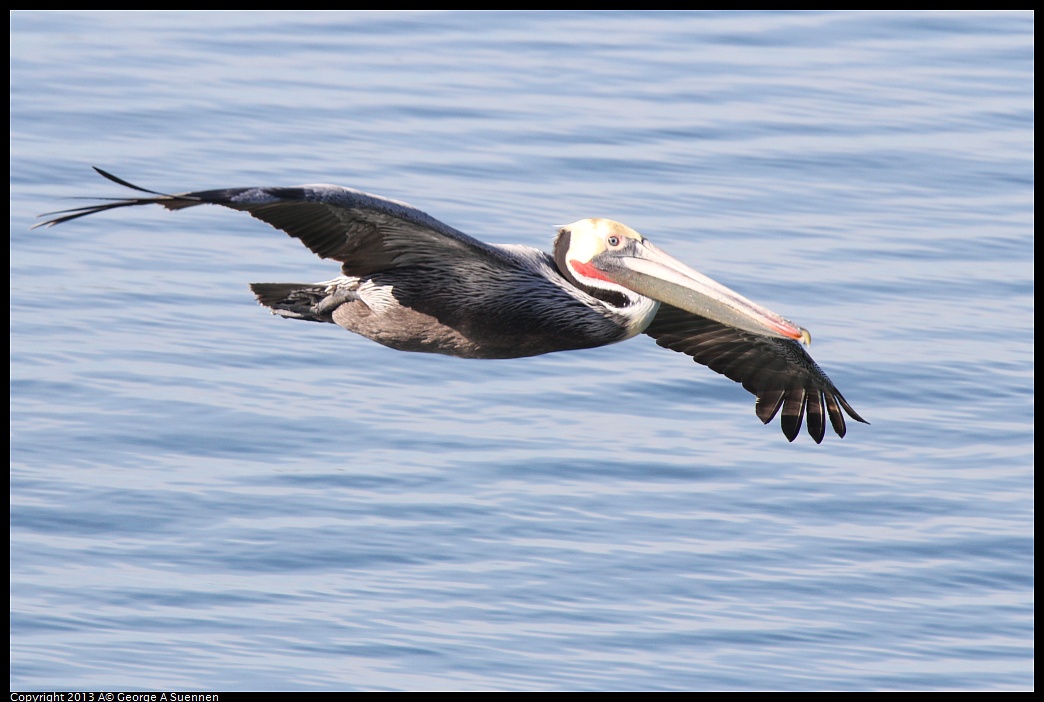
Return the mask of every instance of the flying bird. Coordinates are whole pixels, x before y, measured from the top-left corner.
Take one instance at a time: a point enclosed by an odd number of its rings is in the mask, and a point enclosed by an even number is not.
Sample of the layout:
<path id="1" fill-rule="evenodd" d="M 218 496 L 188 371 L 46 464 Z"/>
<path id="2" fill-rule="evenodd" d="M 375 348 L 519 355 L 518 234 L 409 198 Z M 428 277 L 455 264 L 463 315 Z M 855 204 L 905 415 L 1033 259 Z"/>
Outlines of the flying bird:
<path id="1" fill-rule="evenodd" d="M 823 441 L 827 418 L 838 437 L 846 434 L 845 415 L 866 424 L 803 347 L 811 342 L 808 331 L 672 258 L 632 228 L 608 219 L 583 219 L 558 229 L 551 255 L 529 246 L 484 244 L 407 204 L 344 187 L 322 184 L 287 187 L 234 188 L 167 194 L 141 188 L 95 167 L 103 177 L 148 196 L 106 199 L 98 204 L 48 213 L 35 227 L 51 226 L 103 211 L 131 206 L 158 204 L 172 211 L 210 203 L 246 212 L 301 241 L 319 257 L 341 262 L 341 276 L 319 283 L 255 283 L 250 286 L 258 301 L 282 317 L 335 324 L 394 349 L 475 358 L 513 358 L 608 345 L 643 333 L 740 384 L 756 397 L 755 414 L 766 424 L 780 413 L 782 433 L 793 442 L 804 423 L 815 442 Z"/>

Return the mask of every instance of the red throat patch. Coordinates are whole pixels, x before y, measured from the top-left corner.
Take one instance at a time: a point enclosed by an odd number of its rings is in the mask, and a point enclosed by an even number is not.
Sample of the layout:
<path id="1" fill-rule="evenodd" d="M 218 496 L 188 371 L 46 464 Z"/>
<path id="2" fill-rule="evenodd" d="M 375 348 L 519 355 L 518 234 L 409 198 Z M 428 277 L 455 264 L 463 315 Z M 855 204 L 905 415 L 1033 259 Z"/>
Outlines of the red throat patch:
<path id="1" fill-rule="evenodd" d="M 613 281 L 592 265 L 587 263 L 582 263 L 574 259 L 570 259 L 569 263 L 577 272 L 586 277 L 597 279 L 612 283 Z"/>

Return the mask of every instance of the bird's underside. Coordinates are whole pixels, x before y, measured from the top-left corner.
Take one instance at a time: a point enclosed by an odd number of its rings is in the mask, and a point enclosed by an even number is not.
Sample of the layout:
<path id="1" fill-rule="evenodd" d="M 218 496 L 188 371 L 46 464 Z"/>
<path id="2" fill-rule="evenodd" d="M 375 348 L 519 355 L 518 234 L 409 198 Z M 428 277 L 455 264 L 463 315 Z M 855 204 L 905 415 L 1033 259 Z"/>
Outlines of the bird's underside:
<path id="1" fill-rule="evenodd" d="M 255 283 L 250 286 L 259 302 L 280 316 L 309 321 L 333 323 L 391 348 L 403 351 L 436 353 L 466 358 L 502 359 L 523 357 L 603 345 L 623 338 L 619 329 L 567 298 L 559 302 L 577 306 L 576 313 L 588 315 L 589 333 L 578 333 L 577 326 L 557 317 L 532 314 L 530 309 L 512 311 L 496 304 L 495 300 L 484 301 L 466 291 L 453 292 L 448 286 L 440 286 L 440 295 L 426 295 L 416 289 L 419 272 L 406 269 L 372 275 L 365 278 L 344 276 L 318 284 L 290 283 Z M 477 310 L 467 314 L 449 308 L 449 301 L 470 298 Z M 593 336 L 593 332 L 602 332 L 602 337 Z"/>

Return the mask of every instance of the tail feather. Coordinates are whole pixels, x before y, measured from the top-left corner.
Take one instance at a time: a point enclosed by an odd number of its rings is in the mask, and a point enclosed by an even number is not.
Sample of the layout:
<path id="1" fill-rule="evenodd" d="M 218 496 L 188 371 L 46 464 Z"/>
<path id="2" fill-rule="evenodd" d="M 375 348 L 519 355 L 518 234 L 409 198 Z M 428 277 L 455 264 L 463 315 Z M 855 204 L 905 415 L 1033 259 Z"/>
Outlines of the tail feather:
<path id="1" fill-rule="evenodd" d="M 333 322 L 330 312 L 321 310 L 320 304 L 328 295 L 326 285 L 287 283 L 253 283 L 250 287 L 260 304 L 270 308 L 274 313 L 284 317 L 319 322 Z"/>

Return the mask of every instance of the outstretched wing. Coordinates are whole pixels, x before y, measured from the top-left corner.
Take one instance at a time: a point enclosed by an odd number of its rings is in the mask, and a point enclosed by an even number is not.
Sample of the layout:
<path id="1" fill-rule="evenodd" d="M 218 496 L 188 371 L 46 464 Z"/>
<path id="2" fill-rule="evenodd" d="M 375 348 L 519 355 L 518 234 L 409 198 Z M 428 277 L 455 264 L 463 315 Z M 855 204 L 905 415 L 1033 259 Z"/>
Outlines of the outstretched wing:
<path id="1" fill-rule="evenodd" d="M 300 240 L 319 257 L 340 261 L 345 275 L 364 276 L 381 270 L 419 264 L 437 265 L 459 257 L 485 257 L 503 262 L 506 258 L 500 249 L 468 236 L 407 204 L 336 185 L 306 185 L 290 187 L 231 188 L 174 194 L 166 194 L 141 188 L 95 167 L 104 178 L 148 195 L 144 197 L 110 199 L 99 204 L 48 213 L 49 218 L 33 227 L 51 226 L 103 211 L 131 206 L 155 204 L 174 210 L 205 204 L 214 204 L 243 211 Z"/>
<path id="2" fill-rule="evenodd" d="M 767 425 L 782 409 L 781 428 L 788 440 L 794 441 L 806 416 L 809 435 L 818 443 L 823 441 L 827 415 L 835 432 L 842 438 L 846 433 L 845 413 L 857 421 L 867 423 L 847 402 L 831 381 L 797 341 L 759 336 L 736 329 L 666 304 L 661 304 L 659 311 L 645 333 L 653 337 L 660 346 L 692 356 L 695 361 L 739 383 L 756 397 L 756 415 Z"/>

